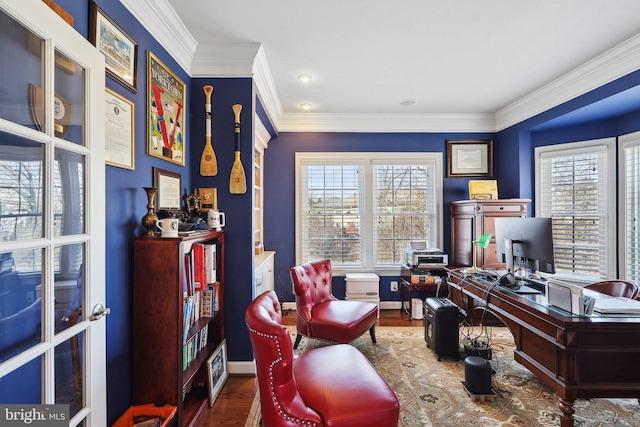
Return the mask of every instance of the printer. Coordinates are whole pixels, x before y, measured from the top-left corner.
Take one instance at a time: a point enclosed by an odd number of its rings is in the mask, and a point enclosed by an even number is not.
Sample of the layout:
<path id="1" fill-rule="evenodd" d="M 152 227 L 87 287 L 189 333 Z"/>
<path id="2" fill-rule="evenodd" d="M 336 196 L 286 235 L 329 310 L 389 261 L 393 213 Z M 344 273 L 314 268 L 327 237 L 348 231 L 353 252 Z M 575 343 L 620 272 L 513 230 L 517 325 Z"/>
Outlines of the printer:
<path id="1" fill-rule="evenodd" d="M 412 268 L 427 269 L 434 268 L 432 269 L 443 268 L 448 265 L 448 255 L 436 248 L 431 248 L 429 249 L 411 249 L 405 250 L 405 255 L 404 264 Z"/>

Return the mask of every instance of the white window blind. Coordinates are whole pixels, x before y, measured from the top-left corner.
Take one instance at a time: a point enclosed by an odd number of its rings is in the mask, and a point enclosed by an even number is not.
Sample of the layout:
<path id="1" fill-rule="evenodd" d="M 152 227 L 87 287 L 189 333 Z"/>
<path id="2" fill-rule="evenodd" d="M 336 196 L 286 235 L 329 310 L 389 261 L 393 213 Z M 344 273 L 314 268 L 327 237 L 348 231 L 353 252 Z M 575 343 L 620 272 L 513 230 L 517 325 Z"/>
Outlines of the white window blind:
<path id="1" fill-rule="evenodd" d="M 639 282 L 640 278 L 640 231 L 639 227 L 640 211 L 640 131 L 620 138 L 622 145 L 621 153 L 622 159 L 620 170 L 621 189 L 621 230 L 620 235 L 623 239 L 623 245 L 621 249 L 622 259 L 621 271 L 624 279 Z"/>
<path id="2" fill-rule="evenodd" d="M 328 258 L 336 263 L 357 265 L 363 263 L 363 256 L 362 251 L 364 247 L 361 240 L 361 222 L 363 215 L 363 208 L 361 188 L 362 165 L 352 164 L 321 164 L 307 163 L 302 169 L 302 207 L 303 211 L 302 220 L 302 246 L 305 262 L 319 259 Z"/>
<path id="3" fill-rule="evenodd" d="M 377 164 L 373 166 L 375 171 L 374 210 L 374 232 L 376 243 L 374 255 L 377 264 L 398 264 L 402 262 L 404 257 L 404 251 L 410 247 L 410 241 L 417 239 L 427 240 L 432 247 L 437 247 L 437 233 L 436 190 L 435 169 L 434 165 L 393 165 Z"/>
<path id="4" fill-rule="evenodd" d="M 611 235 L 615 228 L 614 221 L 608 213 L 608 207 L 615 203 L 614 192 L 609 190 L 612 181 L 609 176 L 613 169 L 610 163 L 612 156 L 609 151 L 611 145 L 598 141 L 557 145 L 536 148 L 536 216 L 550 217 L 553 221 L 555 272 L 606 278 L 612 270 Z"/>
<path id="5" fill-rule="evenodd" d="M 438 153 L 298 153 L 296 157 L 297 179 L 297 212 L 296 216 L 297 262 L 301 263 L 323 258 L 330 258 L 334 267 L 347 270 L 397 268 L 403 260 L 404 250 L 410 248 L 410 240 L 426 240 L 431 247 L 442 247 L 442 155 Z"/>

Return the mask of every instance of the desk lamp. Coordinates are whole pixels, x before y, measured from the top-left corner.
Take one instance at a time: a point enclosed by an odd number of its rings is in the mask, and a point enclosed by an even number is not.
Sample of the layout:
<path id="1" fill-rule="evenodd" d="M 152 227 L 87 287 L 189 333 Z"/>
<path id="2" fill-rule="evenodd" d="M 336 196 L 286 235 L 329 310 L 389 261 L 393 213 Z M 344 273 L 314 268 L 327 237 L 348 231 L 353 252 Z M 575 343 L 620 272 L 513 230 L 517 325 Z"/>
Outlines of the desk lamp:
<path id="1" fill-rule="evenodd" d="M 468 274 L 476 274 L 479 270 L 476 264 L 477 263 L 476 258 L 476 248 L 477 246 L 483 249 L 487 247 L 492 237 L 492 233 L 488 233 L 483 235 L 477 240 L 472 241 L 473 249 L 473 266 L 465 271 Z"/>

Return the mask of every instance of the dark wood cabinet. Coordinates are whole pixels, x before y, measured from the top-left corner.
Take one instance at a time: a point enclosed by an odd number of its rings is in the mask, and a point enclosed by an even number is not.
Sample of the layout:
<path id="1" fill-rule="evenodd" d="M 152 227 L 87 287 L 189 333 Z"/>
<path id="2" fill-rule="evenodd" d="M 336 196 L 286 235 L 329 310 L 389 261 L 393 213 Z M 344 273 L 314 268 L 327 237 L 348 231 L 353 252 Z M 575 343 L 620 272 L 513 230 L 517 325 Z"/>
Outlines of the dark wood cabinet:
<path id="1" fill-rule="evenodd" d="M 209 404 L 207 381 L 207 360 L 224 339 L 223 313 L 224 309 L 224 232 L 204 231 L 189 236 L 176 238 L 144 237 L 137 238 L 134 243 L 133 321 L 134 332 L 133 353 L 133 404 L 144 404 L 173 405 L 177 407 L 176 427 L 195 427 Z M 212 317 L 201 317 L 188 329 L 187 342 L 208 327 L 206 343 L 184 370 L 184 348 L 184 299 L 186 275 L 184 256 L 196 242 L 216 244 L 216 276 L 218 284 L 218 309 Z"/>
<path id="2" fill-rule="evenodd" d="M 493 236 L 487 248 L 483 250 L 478 248 L 476 252 L 476 264 L 479 268 L 490 269 L 504 269 L 505 265 L 497 260 L 495 234 L 495 219 L 501 217 L 526 217 L 528 213 L 528 204 L 532 201 L 528 199 L 499 199 L 497 200 L 467 200 L 451 202 L 451 217 L 452 223 L 451 228 L 452 244 L 449 265 L 458 267 L 469 266 L 473 265 L 473 241 L 485 234 L 492 232 Z"/>

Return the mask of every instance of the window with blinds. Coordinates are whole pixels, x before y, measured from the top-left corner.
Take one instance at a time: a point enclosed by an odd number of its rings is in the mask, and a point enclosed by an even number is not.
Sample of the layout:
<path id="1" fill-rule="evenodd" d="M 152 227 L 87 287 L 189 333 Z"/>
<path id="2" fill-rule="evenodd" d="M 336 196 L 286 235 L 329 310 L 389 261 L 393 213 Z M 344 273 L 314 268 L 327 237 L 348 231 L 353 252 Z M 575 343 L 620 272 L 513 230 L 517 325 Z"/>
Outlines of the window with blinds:
<path id="1" fill-rule="evenodd" d="M 615 191 L 610 187 L 616 183 L 609 177 L 615 170 L 614 139 L 609 139 L 541 147 L 536 148 L 536 216 L 552 218 L 553 224 L 555 269 L 557 273 L 592 276 L 606 279 L 611 272 L 615 272 L 613 251 L 615 230 L 615 218 L 608 214 L 609 207 L 615 203 Z"/>
<path id="2" fill-rule="evenodd" d="M 363 175 L 363 166 L 355 164 L 309 164 L 303 167 L 302 177 L 303 185 L 302 195 L 303 201 L 302 229 L 304 238 L 302 242 L 305 261 L 328 258 L 336 263 L 347 264 L 359 264 L 363 262 L 361 227 L 361 222 L 364 215 L 361 190 L 363 186 L 361 182 Z"/>
<path id="3" fill-rule="evenodd" d="M 621 252 L 625 256 L 621 258 L 621 266 L 620 271 L 624 273 L 624 279 L 640 283 L 640 231 L 638 222 L 640 214 L 640 132 L 631 134 L 620 137 L 622 162 L 620 169 L 620 181 L 623 188 L 621 192 L 624 196 L 621 201 L 622 205 L 620 222 L 621 226 L 620 236 L 624 236 Z"/>
<path id="4" fill-rule="evenodd" d="M 400 264 L 404 258 L 404 251 L 410 247 L 410 241 L 418 238 L 429 241 L 432 247 L 437 247 L 437 235 L 435 227 L 436 208 L 435 169 L 433 165 L 396 165 L 374 164 L 374 207 L 373 212 L 375 216 L 374 227 L 374 234 L 376 242 L 374 256 L 377 264 Z"/>
<path id="5" fill-rule="evenodd" d="M 431 247 L 441 247 L 442 213 L 442 155 L 438 153 L 298 153 L 296 157 L 297 181 L 297 213 L 296 218 L 297 264 L 323 258 L 331 258 L 334 268 L 355 269 L 372 269 L 398 266 L 403 260 L 404 250 L 410 248 L 410 240 L 426 240 Z"/>

